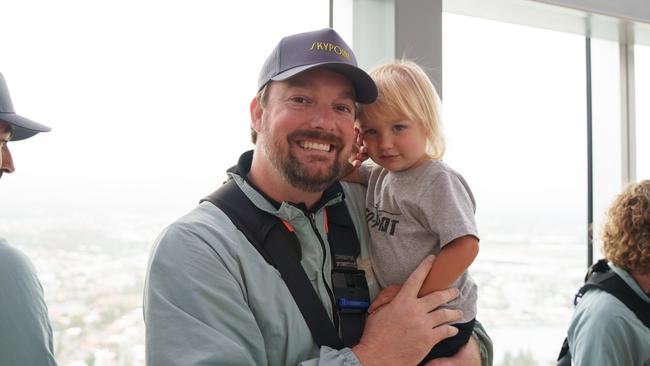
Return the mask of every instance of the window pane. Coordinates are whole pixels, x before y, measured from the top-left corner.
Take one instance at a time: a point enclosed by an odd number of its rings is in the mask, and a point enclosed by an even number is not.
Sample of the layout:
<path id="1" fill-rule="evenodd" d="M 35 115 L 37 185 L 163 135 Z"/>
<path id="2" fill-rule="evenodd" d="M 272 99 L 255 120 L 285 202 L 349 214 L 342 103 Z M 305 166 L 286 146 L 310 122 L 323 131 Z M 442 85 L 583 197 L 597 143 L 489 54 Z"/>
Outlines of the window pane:
<path id="1" fill-rule="evenodd" d="M 572 314 L 572 298 L 584 275 L 586 252 L 586 202 L 587 192 L 585 58 L 585 41 L 580 36 L 445 13 L 443 36 L 444 108 L 448 150 L 445 160 L 465 177 L 476 196 L 478 221 L 481 238 L 481 252 L 471 270 L 479 285 L 479 320 L 485 323 L 495 343 L 495 364 L 548 364 L 555 360 Z"/>
<path id="2" fill-rule="evenodd" d="M 379 65 L 393 60 L 395 53 L 395 0 L 333 0 L 333 25 L 342 36 L 354 50 L 359 66 L 367 71 Z"/>
<path id="3" fill-rule="evenodd" d="M 54 329 L 56 355 L 60 365 L 144 365 L 144 327 L 142 317 L 142 289 L 148 253 L 157 235 L 171 221 L 183 215 L 222 183 L 227 168 L 235 164 L 239 153 L 251 148 L 249 104 L 257 91 L 257 77 L 262 64 L 280 38 L 292 33 L 323 28 L 329 24 L 329 1 L 274 0 L 238 1 L 119 0 L 96 2 L 65 0 L 50 2 L 27 0 L 2 3 L 0 69 L 6 78 L 17 112 L 52 127 L 52 132 L 11 144 L 17 173 L 2 176 L 0 192 L 0 236 L 29 255 L 34 262 L 42 282 Z"/>
<path id="4" fill-rule="evenodd" d="M 622 182 L 622 150 L 620 92 L 620 69 L 619 46 L 617 42 L 595 39 L 591 39 L 592 65 L 592 78 L 593 152 L 593 194 L 594 198 L 593 213 L 594 224 L 593 229 L 594 244 L 593 257 L 597 259 L 602 257 L 601 246 L 601 233 L 606 211 L 615 197 L 620 193 Z"/>

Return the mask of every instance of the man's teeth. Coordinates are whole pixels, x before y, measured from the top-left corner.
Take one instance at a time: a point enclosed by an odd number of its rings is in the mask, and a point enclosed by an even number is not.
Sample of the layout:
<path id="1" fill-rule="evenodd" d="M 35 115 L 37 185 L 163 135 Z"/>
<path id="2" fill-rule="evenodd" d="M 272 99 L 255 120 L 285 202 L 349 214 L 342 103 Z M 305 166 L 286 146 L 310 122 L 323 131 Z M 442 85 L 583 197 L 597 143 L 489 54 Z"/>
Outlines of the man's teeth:
<path id="1" fill-rule="evenodd" d="M 309 141 L 302 141 L 301 143 L 300 141 L 300 146 L 305 149 L 317 150 L 329 152 L 330 150 L 330 144 L 326 144 Z"/>

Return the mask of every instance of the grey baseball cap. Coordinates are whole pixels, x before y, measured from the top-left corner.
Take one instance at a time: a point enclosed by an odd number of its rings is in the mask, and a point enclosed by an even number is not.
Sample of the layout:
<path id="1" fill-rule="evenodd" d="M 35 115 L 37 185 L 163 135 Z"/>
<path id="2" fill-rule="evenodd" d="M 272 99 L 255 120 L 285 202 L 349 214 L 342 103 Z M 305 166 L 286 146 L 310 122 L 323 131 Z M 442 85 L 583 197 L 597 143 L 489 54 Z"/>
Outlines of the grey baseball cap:
<path id="1" fill-rule="evenodd" d="M 291 35 L 282 39 L 269 56 L 263 66 L 258 81 L 258 90 L 262 89 L 270 80 L 279 81 L 288 79 L 302 72 L 317 68 L 323 68 L 335 71 L 343 75 L 354 85 L 357 102 L 367 104 L 375 101 L 378 94 L 375 83 L 367 73 L 358 67 L 355 56 L 351 49 L 344 41 L 337 32 L 330 28 L 325 28 L 320 30 Z"/>
<path id="2" fill-rule="evenodd" d="M 0 73 L 0 122 L 4 122 L 13 126 L 12 141 L 23 140 L 33 136 L 40 132 L 46 132 L 51 130 L 51 128 L 21 116 L 15 113 L 10 96 L 9 91 L 2 73 Z"/>

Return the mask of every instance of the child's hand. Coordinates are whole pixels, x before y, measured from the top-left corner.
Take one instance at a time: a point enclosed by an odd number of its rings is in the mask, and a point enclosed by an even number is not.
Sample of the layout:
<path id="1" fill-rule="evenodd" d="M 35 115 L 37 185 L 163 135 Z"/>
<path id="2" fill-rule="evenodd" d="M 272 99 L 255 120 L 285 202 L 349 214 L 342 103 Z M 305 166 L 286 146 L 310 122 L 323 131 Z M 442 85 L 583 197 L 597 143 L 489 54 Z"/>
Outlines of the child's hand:
<path id="1" fill-rule="evenodd" d="M 367 148 L 363 143 L 363 137 L 360 130 L 356 126 L 354 130 L 355 134 L 354 141 L 352 151 L 349 161 L 354 168 L 358 168 L 362 163 L 364 161 L 368 159 Z"/>
<path id="2" fill-rule="evenodd" d="M 401 287 L 400 285 L 390 285 L 382 290 L 375 299 L 372 303 L 368 309 L 368 313 L 371 314 L 373 313 L 383 306 L 391 302 L 396 295 L 399 291 Z"/>

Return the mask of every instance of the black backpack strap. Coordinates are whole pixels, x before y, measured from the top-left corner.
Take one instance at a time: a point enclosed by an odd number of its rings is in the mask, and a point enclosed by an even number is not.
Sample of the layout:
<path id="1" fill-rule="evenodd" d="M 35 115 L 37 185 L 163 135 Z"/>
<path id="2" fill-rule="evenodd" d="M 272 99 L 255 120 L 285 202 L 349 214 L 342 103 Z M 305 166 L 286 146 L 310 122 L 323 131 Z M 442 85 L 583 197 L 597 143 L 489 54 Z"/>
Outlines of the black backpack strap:
<path id="1" fill-rule="evenodd" d="M 209 201 L 222 210 L 231 220 L 236 227 L 245 235 L 248 240 L 268 262 L 276 267 L 281 275 L 308 326 L 316 344 L 328 346 L 335 349 L 341 349 L 342 345 L 337 332 L 305 272 L 300 263 L 300 256 L 296 248 L 301 248 L 297 237 L 287 229 L 280 219 L 259 209 L 248 199 L 235 182 L 231 179 L 216 191 L 201 201 Z"/>
<path id="2" fill-rule="evenodd" d="M 343 201 L 326 208 L 328 227 L 328 235 L 332 256 L 332 283 L 334 292 L 336 309 L 340 323 L 341 334 L 344 345 L 350 347 L 358 343 L 363 331 L 367 314 L 367 309 L 370 303 L 368 287 L 364 271 L 358 270 L 356 261 L 360 254 L 360 246 L 356 231 L 347 207 Z"/>
<path id="3" fill-rule="evenodd" d="M 610 268 L 606 259 L 601 259 L 590 267 L 585 278 L 585 283 L 579 290 L 574 299 L 574 306 L 578 301 L 589 289 L 598 288 L 609 293 L 617 298 L 624 304 L 641 320 L 644 325 L 650 329 L 650 304 L 642 300 L 627 283 Z M 571 358 L 569 350 L 568 339 L 565 337 L 558 359 L 557 366 L 567 366 L 571 365 Z"/>
<path id="4" fill-rule="evenodd" d="M 571 358 L 569 346 L 567 337 L 565 337 L 561 349 L 556 365 L 557 366 L 570 366 L 571 364 Z"/>
<path id="5" fill-rule="evenodd" d="M 650 329 L 650 304 L 642 300 L 630 286 L 619 276 L 607 266 L 608 272 L 594 272 L 590 277 L 584 286 L 580 289 L 579 294 L 583 294 L 590 289 L 594 288 L 598 288 L 609 293 L 617 298 L 627 306 L 641 321 L 644 325 Z"/>

